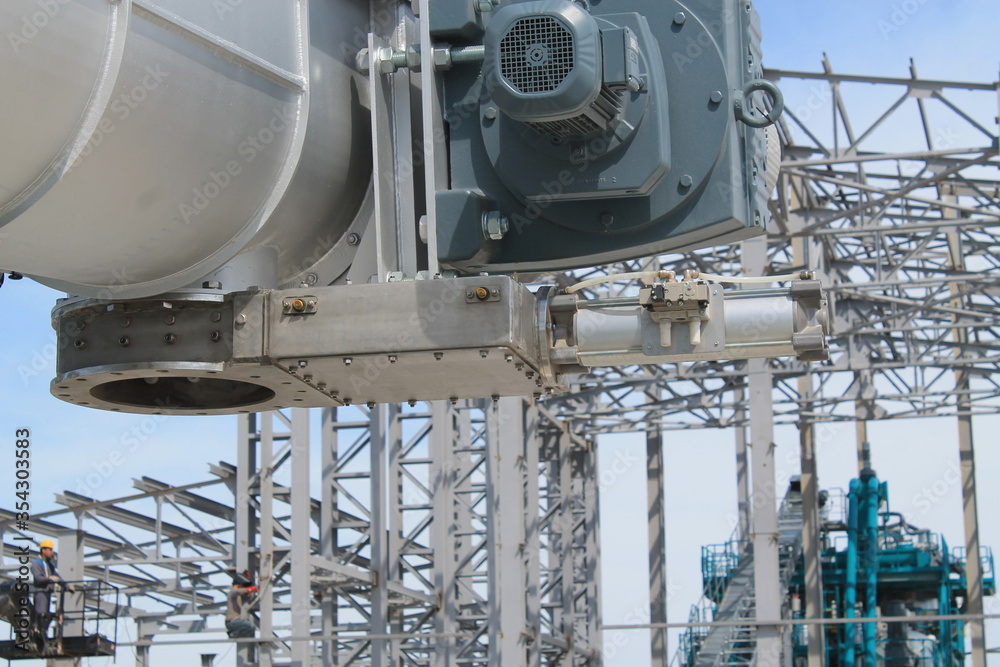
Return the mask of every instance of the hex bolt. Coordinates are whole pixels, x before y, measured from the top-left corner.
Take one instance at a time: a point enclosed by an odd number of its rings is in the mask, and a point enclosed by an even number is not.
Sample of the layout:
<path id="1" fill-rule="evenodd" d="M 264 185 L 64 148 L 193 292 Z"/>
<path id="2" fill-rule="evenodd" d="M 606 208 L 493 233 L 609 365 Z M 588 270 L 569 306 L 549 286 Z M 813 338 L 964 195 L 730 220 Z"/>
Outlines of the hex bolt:
<path id="1" fill-rule="evenodd" d="M 680 183 L 681 187 L 687 188 L 691 186 L 693 182 L 692 176 L 685 174 L 680 178 Z"/>
<path id="2" fill-rule="evenodd" d="M 441 352 L 435 352 L 434 355 L 435 360 L 440 361 L 443 357 L 443 353 Z"/>
<path id="3" fill-rule="evenodd" d="M 326 389 L 327 384 L 324 382 L 318 382 L 316 386 L 317 388 L 318 389 L 322 391 Z"/>
<path id="4" fill-rule="evenodd" d="M 240 313 L 235 319 L 236 326 L 242 326 L 246 324 L 248 320 L 248 316 L 244 313 Z"/>
<path id="5" fill-rule="evenodd" d="M 351 365 L 352 361 L 353 360 L 349 357 L 345 357 L 343 361 L 344 365 L 347 366 Z"/>
<path id="6" fill-rule="evenodd" d="M 391 363 L 396 363 L 397 359 L 397 356 L 395 355 L 388 355 L 388 361 Z"/>
<path id="7" fill-rule="evenodd" d="M 221 321 L 222 315 L 220 312 L 214 311 L 216 312 L 212 312 L 211 317 L 211 321 L 216 322 L 217 322 Z"/>
<path id="8" fill-rule="evenodd" d="M 509 222 L 507 218 L 501 215 L 499 211 L 489 211 L 482 214 L 482 222 L 483 232 L 486 238 L 490 240 L 499 241 L 505 236 L 509 229 Z"/>
<path id="9" fill-rule="evenodd" d="M 407 402 L 410 407 L 414 407 L 416 404 L 416 399 L 409 399 Z"/>
<path id="10" fill-rule="evenodd" d="M 500 398 L 500 395 L 498 394 L 493 394 L 492 393 L 491 398 L 493 402 L 498 402 Z"/>
<path id="11" fill-rule="evenodd" d="M 367 408 L 370 410 L 374 409 L 376 405 L 377 404 L 373 401 L 368 401 L 366 404 Z"/>
<path id="12" fill-rule="evenodd" d="M 710 96 L 710 101 L 714 104 L 718 104 L 722 102 L 723 98 L 723 93 L 717 90 L 712 92 Z"/>
<path id="13" fill-rule="evenodd" d="M 484 117 L 488 120 L 493 120 L 497 118 L 498 112 L 497 108 L 490 106 L 484 110 Z"/>
<path id="14" fill-rule="evenodd" d="M 499 297 L 500 291 L 499 293 L 499 289 L 492 289 L 491 288 L 490 293 L 493 297 Z"/>
<path id="15" fill-rule="evenodd" d="M 163 339 L 166 344 L 172 344 L 176 341 L 176 337 L 173 333 L 168 333 L 164 335 Z"/>
<path id="16" fill-rule="evenodd" d="M 300 368 L 304 368 L 308 365 L 308 361 L 306 360 L 298 360 L 298 365 Z"/>
<path id="17" fill-rule="evenodd" d="M 213 330 L 210 334 L 210 338 L 213 342 L 217 342 L 221 340 L 222 336 L 221 337 L 221 332 L 216 330 Z"/>
<path id="18" fill-rule="evenodd" d="M 509 354 L 505 355 L 505 361 L 508 363 L 512 363 L 513 361 L 513 355 Z"/>
<path id="19" fill-rule="evenodd" d="M 118 339 L 119 344 L 123 347 L 127 347 L 130 345 L 130 341 L 129 337 L 125 336 L 123 336 Z"/>
<path id="20" fill-rule="evenodd" d="M 314 376 L 307 374 L 303 376 L 303 381 L 307 383 L 311 383 Z"/>
<path id="21" fill-rule="evenodd" d="M 305 282 L 309 285 L 315 285 L 319 279 L 316 273 L 312 273 L 307 274 Z"/>
<path id="22" fill-rule="evenodd" d="M 480 354 L 481 358 L 487 358 L 489 353 L 489 351 L 487 350 L 480 350 Z"/>
<path id="23" fill-rule="evenodd" d="M 603 212 L 600 217 L 600 222 L 603 226 L 607 227 L 612 225 L 614 221 L 614 217 L 612 213 L 608 212 Z"/>
<path id="24" fill-rule="evenodd" d="M 360 243 L 361 239 L 360 235 L 356 233 L 350 233 L 347 238 L 348 244 L 352 246 L 356 246 Z"/>
<path id="25" fill-rule="evenodd" d="M 475 294 L 472 290 L 467 290 L 466 293 L 466 297 L 469 299 L 474 298 Z"/>
<path id="26" fill-rule="evenodd" d="M 164 319 L 164 323 L 168 325 L 173 325 L 176 321 L 176 317 L 173 315 L 167 315 Z"/>

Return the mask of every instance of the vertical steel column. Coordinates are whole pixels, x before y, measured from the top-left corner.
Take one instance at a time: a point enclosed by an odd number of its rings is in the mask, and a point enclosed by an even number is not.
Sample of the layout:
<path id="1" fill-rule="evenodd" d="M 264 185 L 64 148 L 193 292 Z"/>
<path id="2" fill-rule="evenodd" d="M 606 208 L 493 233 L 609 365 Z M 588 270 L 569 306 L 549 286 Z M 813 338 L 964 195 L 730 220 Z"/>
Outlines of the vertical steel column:
<path id="1" fill-rule="evenodd" d="M 327 408 L 322 411 L 321 467 L 320 556 L 328 562 L 335 562 L 338 543 L 337 523 L 339 523 L 339 513 L 337 509 L 337 492 L 333 483 L 333 475 L 337 453 L 338 434 L 334 426 L 337 419 L 337 408 Z M 321 605 L 322 615 L 322 633 L 324 637 L 335 636 L 335 629 L 338 623 L 338 610 L 336 589 L 332 584 L 323 588 Z M 333 667 L 339 663 L 337 640 L 324 640 L 320 643 L 321 667 Z"/>
<path id="2" fill-rule="evenodd" d="M 526 564 L 526 625 L 530 634 L 528 646 L 527 661 L 528 667 L 541 667 L 541 566 L 540 562 L 541 552 L 540 528 L 539 459 L 541 443 L 540 432 L 540 413 L 535 405 L 527 405 L 524 410 L 525 420 L 524 433 L 525 503 L 525 537 L 524 544 Z"/>
<path id="3" fill-rule="evenodd" d="M 524 536 L 523 463 L 522 457 L 524 440 L 523 403 L 522 398 L 500 398 L 487 409 L 488 430 L 487 441 L 488 552 L 489 572 L 489 667 L 523 667 L 527 664 L 525 645 L 526 611 L 524 592 L 526 577 L 523 553 Z"/>
<path id="4" fill-rule="evenodd" d="M 397 404 L 386 405 L 387 416 L 387 437 L 385 451 L 387 459 L 386 494 L 387 510 L 386 514 L 385 561 L 386 568 L 384 579 L 386 585 L 400 583 L 402 578 L 401 567 L 403 560 L 403 506 L 407 504 L 403 496 L 403 469 L 404 446 L 402 430 L 401 407 Z M 388 613 L 386 618 L 390 634 L 398 635 L 403 633 L 403 607 L 390 605 L 387 609 Z M 391 640 L 391 649 L 389 653 L 393 662 L 403 660 L 402 639 L 396 638 Z"/>
<path id="5" fill-rule="evenodd" d="M 757 627 L 757 664 L 763 667 L 776 667 L 781 664 L 781 629 L 779 625 L 766 625 L 768 621 L 780 621 L 783 590 L 780 585 L 774 457 L 772 377 L 768 360 L 755 359 L 748 361 L 750 401 L 750 419 L 753 486 L 753 509 L 752 532 L 754 560 L 754 586 L 756 606 L 756 620 L 765 624 Z"/>
<path id="6" fill-rule="evenodd" d="M 814 419 L 814 395 L 812 374 L 803 374 L 797 380 L 797 391 L 800 401 L 798 425 L 800 440 L 800 489 L 802 500 L 803 521 L 802 528 L 802 548 L 804 568 L 805 619 L 821 619 L 824 614 L 824 608 L 820 538 L 819 492 Z M 793 238 L 793 257 L 797 265 L 809 268 L 825 268 L 824 255 L 822 249 L 814 236 Z M 825 627 L 817 625 L 806 625 L 802 626 L 808 637 L 808 667 L 823 667 L 825 652 Z M 790 647 L 795 633 L 787 631 L 786 658 L 789 662 L 793 659 Z"/>
<path id="7" fill-rule="evenodd" d="M 804 375 L 798 379 L 798 393 L 803 400 L 799 417 L 800 454 L 801 466 L 801 488 L 803 519 L 802 532 L 802 546 L 804 565 L 805 619 L 822 619 L 824 610 L 820 538 L 819 493 L 816 456 L 815 430 L 812 415 L 813 406 L 811 402 L 813 395 L 812 376 Z M 822 667 L 825 654 L 825 628 L 817 625 L 807 625 L 803 628 L 808 634 L 808 667 Z"/>
<path id="8" fill-rule="evenodd" d="M 455 571 L 458 566 L 455 545 L 457 525 L 455 513 L 455 497 L 454 486 L 459 467 L 454 459 L 454 447 L 458 444 L 455 431 L 455 412 L 448 401 L 435 401 L 431 406 L 433 424 L 432 429 L 429 455 L 431 460 L 430 480 L 434 517 L 430 528 L 434 562 L 433 580 L 439 601 L 439 608 L 435 617 L 435 631 L 440 637 L 436 640 L 431 662 L 431 667 L 454 667 L 455 639 L 443 636 L 455 634 L 458 626 Z"/>
<path id="9" fill-rule="evenodd" d="M 650 623 L 667 623 L 667 604 L 665 530 L 663 450 L 662 432 L 658 426 L 647 424 L 646 439 L 647 471 L 647 506 L 649 551 L 648 555 L 650 610 Z M 651 665 L 667 667 L 669 655 L 667 628 L 651 630 Z"/>
<path id="10" fill-rule="evenodd" d="M 386 423 L 386 406 L 382 405 L 369 406 L 370 412 L 369 440 L 371 485 L 370 518 L 369 522 L 370 564 L 372 579 L 370 606 L 370 632 L 375 635 L 387 635 L 388 609 L 388 585 L 389 568 L 386 541 Z M 371 641 L 371 666 L 390 665 L 390 640 L 374 637 Z"/>
<path id="11" fill-rule="evenodd" d="M 972 405 L 970 397 L 970 376 L 967 368 L 957 364 L 955 371 L 956 408 L 958 424 L 959 456 L 962 479 L 963 515 L 966 542 L 967 614 L 983 614 L 983 583 L 980 550 L 972 414 Z M 973 667 L 986 667 L 985 625 L 983 621 L 968 621 L 972 647 Z M 965 271 L 965 263 L 962 245 L 958 232 L 953 230 L 947 233 L 950 261 L 954 270 Z M 956 356 L 964 356 L 969 337 L 967 328 L 957 326 L 953 332 L 956 343 Z M 964 283 L 952 283 L 950 288 L 953 294 L 960 295 L 965 288 Z M 962 309 L 964 299 L 957 295 L 952 304 Z M 955 217 L 955 211 L 949 211 L 945 217 Z M 945 197 L 955 201 L 955 196 L 950 194 Z M 960 316 L 954 315 L 953 319 L 957 324 Z"/>
<path id="12" fill-rule="evenodd" d="M 83 532 L 76 530 L 68 530 L 57 535 L 58 544 L 59 570 L 64 581 L 77 582 L 84 580 L 84 573 Z M 84 608 L 83 594 L 66 589 L 63 593 L 62 611 L 70 613 L 75 619 L 65 621 L 63 632 L 65 637 L 82 636 L 84 630 L 82 620 L 79 616 Z M 60 593 L 57 587 L 56 594 Z"/>
<path id="13" fill-rule="evenodd" d="M 855 381 L 858 385 L 858 397 L 856 401 L 856 450 L 858 473 L 859 478 L 865 467 L 865 462 L 869 445 L 867 427 L 867 419 L 870 415 L 869 405 L 866 399 L 871 387 L 871 370 L 862 370 L 855 373 Z"/>
<path id="14" fill-rule="evenodd" d="M 752 519 L 751 532 L 754 561 L 754 585 L 757 622 L 780 620 L 783 593 L 780 583 L 777 520 L 777 499 L 774 462 L 773 411 L 773 377 L 768 359 L 751 359 L 747 363 L 749 398 L 752 483 Z M 759 625 L 757 629 L 756 663 L 761 667 L 778 667 L 781 663 L 781 627 L 777 625 Z M 741 252 L 745 274 L 753 276 L 763 275 L 766 262 L 767 242 L 764 236 L 741 242 Z"/>
<path id="15" fill-rule="evenodd" d="M 737 488 L 737 512 L 738 540 L 748 540 L 750 533 L 751 509 L 750 472 L 747 449 L 747 428 L 745 423 L 747 411 L 745 406 L 746 398 L 746 390 L 742 386 L 734 391 L 735 412 L 734 419 L 737 425 L 735 431 L 736 474 Z"/>
<path id="16" fill-rule="evenodd" d="M 558 440 L 558 478 L 559 508 L 560 514 L 557 549 L 560 573 L 561 629 L 563 637 L 573 637 L 575 632 L 576 616 L 574 582 L 574 556 L 576 521 L 573 504 L 573 461 L 574 453 L 571 439 L 565 431 L 561 431 Z"/>
<path id="17" fill-rule="evenodd" d="M 150 652 L 152 642 L 156 631 L 159 627 L 159 620 L 144 617 L 136 618 L 136 624 L 135 667 L 151 667 Z"/>
<path id="18" fill-rule="evenodd" d="M 273 645 L 269 642 L 274 638 L 273 623 L 275 573 L 274 568 L 274 514 L 273 510 L 274 490 L 273 482 L 274 464 L 274 426 L 275 412 L 262 413 L 260 426 L 259 501 L 260 512 L 259 531 L 259 566 L 258 579 L 260 592 L 258 610 L 260 625 L 260 643 L 258 649 L 258 663 L 260 667 L 272 667 Z"/>
<path id="19" fill-rule="evenodd" d="M 310 411 L 306 409 L 293 409 L 291 429 L 291 484 L 290 493 L 291 515 L 290 593 L 291 621 L 291 635 L 300 638 L 308 637 L 311 632 L 310 558 L 311 554 L 310 530 L 311 526 L 311 505 L 309 463 L 310 450 L 309 445 L 310 436 L 309 429 Z M 296 639 L 291 642 L 291 667 L 311 667 L 312 643 L 306 639 Z"/>
<path id="20" fill-rule="evenodd" d="M 602 603 L 600 583 L 600 544 L 598 478 L 596 443 L 589 439 L 586 448 L 582 450 L 583 460 L 581 485 L 583 494 L 584 548 L 585 567 L 582 568 L 586 617 L 583 632 L 584 646 L 589 652 L 589 659 L 584 662 L 592 667 L 600 667 L 603 663 L 603 655 L 600 649 L 603 645 L 602 636 Z"/>
<path id="21" fill-rule="evenodd" d="M 257 445 L 259 438 L 257 425 L 262 416 L 255 414 L 242 414 L 238 416 L 237 461 L 234 505 L 234 566 L 239 573 L 245 570 L 257 571 L 257 565 L 252 552 L 256 544 L 257 518 L 252 500 L 252 485 L 257 472 Z M 236 648 L 236 667 L 248 667 L 255 662 L 255 648 L 250 642 L 240 642 Z"/>

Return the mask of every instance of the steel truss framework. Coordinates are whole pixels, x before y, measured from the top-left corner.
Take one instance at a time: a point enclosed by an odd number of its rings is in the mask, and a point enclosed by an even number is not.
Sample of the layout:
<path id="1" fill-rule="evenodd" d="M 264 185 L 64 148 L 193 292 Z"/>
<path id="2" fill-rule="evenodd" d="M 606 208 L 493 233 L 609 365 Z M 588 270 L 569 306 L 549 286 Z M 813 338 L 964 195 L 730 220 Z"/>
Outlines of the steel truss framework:
<path id="1" fill-rule="evenodd" d="M 774 424 L 799 425 L 803 457 L 803 548 L 807 565 L 806 615 L 816 618 L 818 578 L 808 570 L 816 552 L 814 425 L 827 421 L 857 421 L 862 442 L 866 420 L 951 415 L 958 421 L 969 553 L 978 551 L 971 419 L 999 411 L 997 298 L 1000 294 L 1000 187 L 997 134 L 993 124 L 1000 85 L 925 80 L 841 75 L 825 63 L 822 73 L 768 71 L 789 99 L 780 129 L 785 149 L 768 240 L 541 278 L 562 285 L 605 272 L 663 267 L 761 275 L 816 269 L 829 291 L 835 320 L 830 361 L 813 365 L 790 360 L 612 368 L 573 378 L 571 392 L 529 404 L 518 399 L 341 409 L 312 415 L 305 411 L 240 416 L 237 462 L 213 464 L 207 481 L 175 486 L 147 477 L 135 481 L 136 495 L 102 502 L 67 491 L 56 498 L 65 509 L 36 518 L 34 529 L 58 536 L 64 567 L 112 582 L 128 593 L 127 613 L 135 620 L 135 664 L 152 665 L 151 647 L 173 641 L 225 641 L 221 633 L 228 568 L 251 569 L 260 579 L 258 640 L 236 645 L 238 665 L 602 665 L 595 443 L 602 433 L 646 430 L 649 456 L 650 593 L 652 622 L 664 623 L 662 440 L 675 429 L 736 427 L 742 533 L 754 540 L 758 621 L 778 620 L 781 604 L 773 536 L 776 526 L 771 448 L 754 448 L 752 466 L 746 460 L 747 444 L 773 441 Z M 758 629 L 758 664 L 778 664 L 782 633 L 777 624 Z M 0 514 L 8 570 L 12 562 L 13 514 Z M 654 664 L 668 661 L 665 634 L 653 632 Z M 589 296 L 620 295 L 635 286 L 607 283 Z M 981 629 L 973 625 L 974 659 L 983 666 Z M 812 633 L 810 665 L 819 665 L 821 633 Z"/>

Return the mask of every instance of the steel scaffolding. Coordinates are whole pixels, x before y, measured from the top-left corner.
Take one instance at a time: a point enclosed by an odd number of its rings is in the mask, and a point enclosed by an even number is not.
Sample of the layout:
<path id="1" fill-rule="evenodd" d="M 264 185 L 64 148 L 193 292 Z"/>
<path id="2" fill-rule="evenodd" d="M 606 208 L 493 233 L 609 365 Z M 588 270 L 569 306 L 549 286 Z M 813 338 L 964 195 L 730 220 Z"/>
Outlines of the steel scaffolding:
<path id="1" fill-rule="evenodd" d="M 152 665 L 150 648 L 176 641 L 222 641 L 228 569 L 253 571 L 260 582 L 257 639 L 237 643 L 237 665 L 453 665 L 603 665 L 596 449 L 602 433 L 646 432 L 651 626 L 667 624 L 662 445 L 671 430 L 703 428 L 735 428 L 741 535 L 754 541 L 758 665 L 780 665 L 784 627 L 776 541 L 773 429 L 777 423 L 800 428 L 807 619 L 820 619 L 815 444 L 818 425 L 839 420 L 857 423 L 859 451 L 867 440 L 867 421 L 947 415 L 957 421 L 968 554 L 979 553 L 972 418 L 1000 411 L 997 301 L 1000 296 L 1000 178 L 995 113 L 1000 83 L 964 83 L 920 79 L 841 75 L 824 60 L 822 73 L 767 71 L 786 90 L 786 113 L 779 127 L 785 151 L 767 240 L 538 278 L 562 286 L 599 273 L 656 268 L 761 275 L 816 269 L 831 297 L 834 322 L 830 361 L 707 362 L 605 369 L 572 378 L 570 392 L 534 401 L 511 399 L 384 405 L 240 415 L 236 464 L 214 463 L 206 481 L 175 485 L 147 477 L 135 481 L 136 494 L 104 502 L 66 491 L 56 499 L 65 508 L 36 518 L 32 527 L 58 536 L 61 554 L 79 554 L 85 575 L 115 583 L 128 596 L 127 613 L 135 621 L 135 665 Z M 970 614 L 982 613 L 981 578 L 976 558 L 969 558 Z M 7 569 L 14 553 L 12 512 L 0 511 Z M 974 664 L 985 667 L 982 622 L 970 623 Z M 652 633 L 654 665 L 670 660 L 664 631 Z M 588 290 L 591 296 L 617 296 L 634 287 L 610 282 Z M 810 667 L 820 664 L 822 633 L 811 632 Z"/>

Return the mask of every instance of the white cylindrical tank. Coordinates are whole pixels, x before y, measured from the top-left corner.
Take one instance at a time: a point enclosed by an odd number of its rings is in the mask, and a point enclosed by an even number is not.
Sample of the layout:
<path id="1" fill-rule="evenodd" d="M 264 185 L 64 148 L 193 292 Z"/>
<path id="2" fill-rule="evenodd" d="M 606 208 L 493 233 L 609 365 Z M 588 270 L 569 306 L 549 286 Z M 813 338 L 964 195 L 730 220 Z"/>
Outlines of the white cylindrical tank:
<path id="1" fill-rule="evenodd" d="M 195 284 L 242 252 L 252 252 L 262 266 L 274 267 L 276 285 L 296 282 L 322 260 L 324 277 L 347 267 L 354 248 L 347 248 L 346 231 L 359 224 L 372 172 L 368 114 L 361 104 L 367 82 L 352 66 L 368 15 L 367 3 L 352 0 L 4 0 L 0 5 L 0 84 L 0 155 L 0 271 L 16 271 L 73 294 L 116 299 L 154 295 Z"/>

